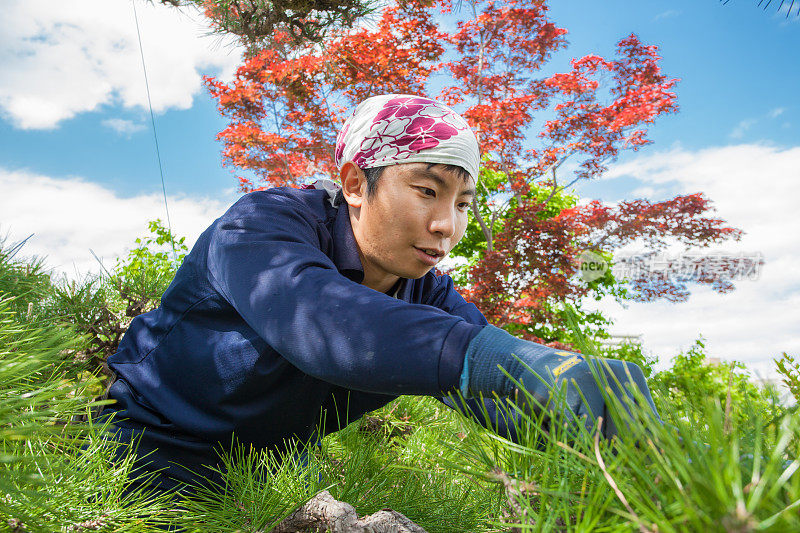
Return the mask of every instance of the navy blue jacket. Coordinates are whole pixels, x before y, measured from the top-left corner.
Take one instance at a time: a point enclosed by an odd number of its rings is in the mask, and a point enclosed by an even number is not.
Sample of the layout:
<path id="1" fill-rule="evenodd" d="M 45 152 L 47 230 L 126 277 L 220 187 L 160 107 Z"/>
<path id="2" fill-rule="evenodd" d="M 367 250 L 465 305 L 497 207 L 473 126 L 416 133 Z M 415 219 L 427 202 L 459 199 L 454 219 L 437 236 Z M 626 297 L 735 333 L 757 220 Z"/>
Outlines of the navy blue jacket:
<path id="1" fill-rule="evenodd" d="M 140 456 L 152 451 L 150 469 L 166 468 L 169 475 L 183 481 L 198 480 L 196 473 L 185 473 L 177 464 L 194 471 L 218 462 L 214 446 L 230 444 L 232 437 L 256 448 L 279 448 L 287 437 L 308 441 L 315 433 L 323 411 L 326 422 L 323 433 L 332 431 L 403 394 L 442 396 L 457 389 L 467 344 L 487 323 L 479 311 L 455 292 L 451 278 L 430 273 L 418 280 L 401 279 L 392 297 L 361 285 L 363 273 L 345 202 L 334 208 L 325 190 L 277 188 L 245 195 L 202 234 L 182 264 L 157 309 L 134 319 L 108 366 L 119 376 L 108 396 L 118 402 L 106 409 L 106 414 L 116 413 L 119 441 L 138 439 Z"/>

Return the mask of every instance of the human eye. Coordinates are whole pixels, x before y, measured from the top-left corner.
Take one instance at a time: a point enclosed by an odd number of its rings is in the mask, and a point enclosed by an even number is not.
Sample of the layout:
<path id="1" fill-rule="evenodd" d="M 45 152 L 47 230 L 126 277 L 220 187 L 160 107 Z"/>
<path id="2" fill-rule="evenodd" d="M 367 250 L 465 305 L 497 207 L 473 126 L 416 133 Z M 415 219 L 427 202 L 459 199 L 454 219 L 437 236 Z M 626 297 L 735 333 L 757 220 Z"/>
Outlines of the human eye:
<path id="1" fill-rule="evenodd" d="M 417 187 L 417 188 L 420 192 L 426 196 L 435 197 L 436 195 L 436 191 L 430 188 L 426 187 L 419 186 L 421 187 Z"/>
<path id="2" fill-rule="evenodd" d="M 469 209 L 471 205 L 471 203 L 469 202 L 461 202 L 458 204 L 458 208 L 463 211 L 465 211 Z"/>

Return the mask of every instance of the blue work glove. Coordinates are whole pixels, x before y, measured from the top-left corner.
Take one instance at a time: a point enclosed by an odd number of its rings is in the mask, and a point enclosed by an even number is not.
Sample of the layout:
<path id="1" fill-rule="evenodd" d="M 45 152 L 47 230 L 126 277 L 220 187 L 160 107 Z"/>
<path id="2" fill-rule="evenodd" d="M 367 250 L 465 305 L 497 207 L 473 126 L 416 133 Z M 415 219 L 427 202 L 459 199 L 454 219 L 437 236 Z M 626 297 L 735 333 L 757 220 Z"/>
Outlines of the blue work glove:
<path id="1" fill-rule="evenodd" d="M 536 415 L 541 413 L 542 408 L 551 409 L 555 407 L 550 401 L 553 389 L 558 390 L 565 381 L 567 386 L 565 397 L 565 420 L 582 419 L 587 429 L 591 432 L 597 417 L 603 416 L 603 435 L 609 439 L 618 433 L 618 429 L 609 415 L 601 389 L 589 365 L 594 364 L 598 370 L 598 376 L 605 376 L 610 395 L 616 396 L 626 408 L 625 396 L 637 401 L 630 388 L 633 384 L 638 388 L 656 419 L 660 420 L 641 369 L 638 365 L 620 360 L 595 358 L 591 362 L 582 355 L 552 348 L 516 338 L 505 331 L 490 325 L 485 327 L 469 344 L 465 358 L 460 387 L 462 394 L 466 397 L 484 395 L 512 396 L 517 404 Z M 534 405 L 528 405 L 527 395 L 517 389 L 515 381 L 521 383 L 534 400 Z M 499 367 L 503 368 L 513 380 L 506 375 Z"/>

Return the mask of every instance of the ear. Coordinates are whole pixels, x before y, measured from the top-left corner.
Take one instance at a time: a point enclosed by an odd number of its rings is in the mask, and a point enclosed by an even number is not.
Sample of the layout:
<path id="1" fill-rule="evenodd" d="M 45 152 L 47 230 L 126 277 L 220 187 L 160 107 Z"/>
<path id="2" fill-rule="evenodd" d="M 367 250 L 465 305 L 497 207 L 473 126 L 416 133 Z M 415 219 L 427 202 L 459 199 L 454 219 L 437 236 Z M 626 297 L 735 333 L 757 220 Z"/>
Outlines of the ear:
<path id="1" fill-rule="evenodd" d="M 363 171 L 352 162 L 346 162 L 340 170 L 340 178 L 342 186 L 342 192 L 345 200 L 349 206 L 360 209 L 366 197 L 367 186 L 366 177 Z"/>

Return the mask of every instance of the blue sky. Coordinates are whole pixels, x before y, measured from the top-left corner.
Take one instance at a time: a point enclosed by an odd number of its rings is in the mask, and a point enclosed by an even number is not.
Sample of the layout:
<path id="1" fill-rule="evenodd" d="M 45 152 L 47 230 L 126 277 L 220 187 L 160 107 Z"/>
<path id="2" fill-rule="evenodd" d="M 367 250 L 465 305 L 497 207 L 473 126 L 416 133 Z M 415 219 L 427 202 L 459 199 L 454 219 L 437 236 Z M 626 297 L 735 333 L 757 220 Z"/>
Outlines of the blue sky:
<path id="1" fill-rule="evenodd" d="M 752 1 L 741 0 L 724 5 L 713 1 L 640 2 L 571 0 L 551 3 L 552 20 L 569 31 L 570 48 L 557 54 L 551 63 L 553 69 L 564 70 L 571 58 L 589 54 L 612 55 L 618 39 L 635 31 L 644 43 L 659 45 L 664 73 L 682 79 L 677 88 L 681 110 L 677 115 L 663 117 L 649 131 L 656 148 L 679 143 L 691 149 L 722 145 L 732 142 L 767 141 L 783 146 L 800 145 L 800 107 L 797 96 L 800 86 L 800 20 L 793 15 L 788 21 L 774 10 L 763 11 Z M 6 168 L 26 169 L 52 176 L 78 175 L 104 184 L 125 197 L 160 189 L 149 118 L 145 108 L 124 106 L 114 99 L 88 112 L 81 113 L 48 129 L 19 129 L 6 115 L 0 124 L 0 161 Z M 226 125 L 204 88 L 195 95 L 190 109 L 169 109 L 157 115 L 157 129 L 170 192 L 213 195 L 235 184 L 229 172 L 220 167 L 219 146 L 213 136 Z M 129 133 L 116 133 L 102 122 L 112 119 L 131 121 L 138 129 Z M 156 43 L 144 41 L 147 62 L 157 59 Z M 133 26 L 132 10 L 121 0 L 119 13 Z M 587 187 L 586 191 L 596 197 L 608 196 L 605 188 Z M 128 73 L 136 79 L 142 77 L 141 67 Z"/>
<path id="2" fill-rule="evenodd" d="M 800 353 L 800 289 L 797 262 L 800 224 L 792 216 L 800 175 L 800 18 L 758 8 L 756 0 L 713 1 L 679 1 L 563 0 L 550 2 L 553 22 L 568 29 L 569 48 L 554 57 L 549 69 L 565 70 L 570 58 L 594 53 L 610 57 L 618 40 L 634 31 L 644 43 L 659 45 L 664 73 L 681 80 L 676 89 L 681 112 L 661 118 L 648 134 L 654 143 L 638 152 L 624 154 L 604 179 L 580 185 L 581 195 L 611 201 L 642 196 L 657 200 L 701 190 L 718 203 L 719 215 L 748 232 L 748 238 L 729 250 L 764 251 L 768 265 L 760 281 L 743 283 L 735 294 L 722 296 L 699 289 L 686 304 L 636 304 L 624 310 L 607 301 L 601 305 L 617 318 L 618 332 L 639 334 L 665 360 L 703 333 L 714 356 L 746 360 L 768 374 L 768 359 L 784 350 Z M 0 232 L 15 240 L 34 233 L 28 247 L 31 253 L 46 255 L 54 269 L 74 272 L 94 269 L 89 247 L 110 261 L 124 252 L 149 219 L 162 216 L 161 187 L 146 103 L 130 0 L 73 0 L 54 3 L 43 0 L 10 0 L 0 23 L 0 220 Z M 226 126 L 199 80 L 202 74 L 229 76 L 238 63 L 238 49 L 218 38 L 205 36 L 202 19 L 139 1 L 137 5 L 156 114 L 159 141 L 175 231 L 193 240 L 236 196 L 234 175 L 221 167 L 216 133 Z"/>

